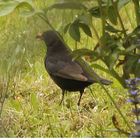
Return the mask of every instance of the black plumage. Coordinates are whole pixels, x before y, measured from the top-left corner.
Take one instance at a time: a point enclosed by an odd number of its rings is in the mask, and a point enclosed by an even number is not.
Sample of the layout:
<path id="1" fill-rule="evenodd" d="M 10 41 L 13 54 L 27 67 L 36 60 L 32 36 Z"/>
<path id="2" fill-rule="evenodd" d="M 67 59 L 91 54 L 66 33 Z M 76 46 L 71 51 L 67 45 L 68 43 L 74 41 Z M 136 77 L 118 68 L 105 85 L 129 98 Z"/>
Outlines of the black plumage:
<path id="1" fill-rule="evenodd" d="M 79 106 L 80 104 L 81 98 L 85 88 L 86 87 L 94 83 L 100 82 L 101 84 L 108 85 L 112 83 L 111 81 L 104 79 L 98 76 L 88 65 L 85 61 L 81 59 L 82 63 L 81 64 L 79 60 L 73 60 L 73 58 L 69 49 L 64 43 L 64 42 L 61 36 L 58 32 L 50 30 L 41 34 L 37 35 L 37 38 L 44 40 L 47 47 L 47 51 L 45 59 L 45 67 L 50 76 L 53 80 L 62 90 L 62 97 L 61 104 L 65 96 L 64 95 L 65 91 L 79 91 L 80 93 L 80 97 L 78 103 Z M 92 74 L 90 72 L 88 72 L 86 68 L 87 66 L 89 67 Z M 92 75 L 93 75 L 95 76 L 93 77 Z"/>

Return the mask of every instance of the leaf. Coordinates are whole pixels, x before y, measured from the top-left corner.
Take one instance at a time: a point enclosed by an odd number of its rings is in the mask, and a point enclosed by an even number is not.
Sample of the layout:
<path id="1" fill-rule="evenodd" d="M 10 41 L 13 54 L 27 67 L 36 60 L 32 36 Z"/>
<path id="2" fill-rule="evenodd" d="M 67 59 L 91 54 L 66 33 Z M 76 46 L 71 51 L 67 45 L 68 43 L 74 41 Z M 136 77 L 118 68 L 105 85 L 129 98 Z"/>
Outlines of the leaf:
<path id="1" fill-rule="evenodd" d="M 64 28 L 64 33 L 66 33 L 68 31 L 71 24 L 72 23 L 68 23 Z"/>
<path id="2" fill-rule="evenodd" d="M 101 18 L 101 16 L 100 7 L 98 6 L 96 6 L 91 8 L 87 11 L 92 15 L 92 16 L 97 18 Z M 102 6 L 102 12 L 104 17 L 108 16 L 107 15 L 107 6 Z"/>
<path id="3" fill-rule="evenodd" d="M 132 48 L 132 49 L 135 48 L 140 49 L 140 26 L 137 26 L 128 36 L 124 41 L 124 43 L 123 43 L 125 48 L 133 47 Z M 131 48 L 130 49 L 131 51 Z"/>
<path id="4" fill-rule="evenodd" d="M 120 9 L 130 2 L 132 0 L 119 0 L 118 3 L 118 9 Z"/>
<path id="5" fill-rule="evenodd" d="M 105 56 L 104 58 L 106 63 L 108 66 L 111 71 L 117 61 L 119 56 L 120 51 L 119 51 L 117 47 L 114 51 L 109 54 L 109 56 Z"/>
<path id="6" fill-rule="evenodd" d="M 9 14 L 14 11 L 14 10 L 18 5 L 19 3 L 16 1 L 8 1 L 10 2 L 6 2 L 0 3 L 0 16 L 4 16 Z"/>
<path id="7" fill-rule="evenodd" d="M 110 6 L 108 9 L 108 17 L 112 24 L 117 25 L 117 15 L 115 10 L 113 6 Z"/>
<path id="8" fill-rule="evenodd" d="M 39 107 L 39 103 L 37 97 L 37 95 L 33 93 L 32 93 L 30 97 L 31 104 L 34 109 L 37 110 Z"/>
<path id="9" fill-rule="evenodd" d="M 130 35 L 136 35 L 140 34 L 140 25 L 138 25 L 132 32 Z"/>
<path id="10" fill-rule="evenodd" d="M 20 12 L 20 16 L 27 17 L 29 17 L 35 15 L 37 13 L 33 10 L 31 11 L 25 10 L 27 11 L 24 10 Z"/>
<path id="11" fill-rule="evenodd" d="M 97 52 L 96 54 L 95 52 L 85 48 L 81 48 L 83 49 L 78 49 L 73 51 L 72 54 L 74 57 L 79 57 L 87 55 L 90 56 L 92 55 L 97 56 Z"/>
<path id="12" fill-rule="evenodd" d="M 88 10 L 91 15 L 97 18 L 100 18 L 101 16 L 100 10 L 99 7 L 94 7 Z"/>
<path id="13" fill-rule="evenodd" d="M 98 69 L 105 72 L 106 73 L 110 74 L 110 71 L 102 66 L 98 64 L 92 64 L 91 66 L 94 68 Z"/>
<path id="14" fill-rule="evenodd" d="M 127 72 L 127 73 L 132 74 L 133 74 L 137 77 L 140 77 L 140 62 L 139 64 L 140 55 L 134 54 L 136 55 L 128 55 L 126 63 L 125 62 L 124 67 Z"/>
<path id="15" fill-rule="evenodd" d="M 118 81 L 123 87 L 125 85 L 124 81 L 118 74 L 114 69 L 110 70 L 107 69 L 100 65 L 96 64 L 92 64 L 91 66 L 95 68 L 105 72 L 113 77 L 117 80 L 118 80 Z"/>
<path id="16" fill-rule="evenodd" d="M 26 17 L 24 16 L 28 17 L 33 15 L 37 13 L 39 11 L 35 11 L 35 10 L 32 5 L 26 2 L 23 2 L 21 3 L 16 7 L 20 10 L 19 11 L 20 15 Z"/>
<path id="17" fill-rule="evenodd" d="M 119 10 L 124 7 L 124 6 L 130 2 L 132 1 L 130 0 L 116 0 L 116 2 L 114 3 L 116 3 Z M 103 4 L 105 5 L 112 6 L 112 4 L 111 0 L 102 0 Z"/>
<path id="18" fill-rule="evenodd" d="M 133 50 L 137 48 L 137 46 L 132 44 L 132 45 L 127 47 L 127 49 L 123 51 L 125 54 L 126 54 L 133 51 Z"/>
<path id="19" fill-rule="evenodd" d="M 87 25 L 83 23 L 79 23 L 79 28 L 80 26 L 85 33 L 86 34 L 91 37 L 92 37 L 92 33 L 88 25 Z"/>
<path id="20" fill-rule="evenodd" d="M 124 66 L 125 70 L 129 73 L 134 73 L 135 67 L 137 65 L 134 65 L 138 62 L 139 56 L 131 55 L 130 54 L 127 58 L 127 60 Z"/>
<path id="21" fill-rule="evenodd" d="M 101 36 L 100 40 L 104 45 L 105 46 L 110 46 L 112 43 L 112 39 L 111 35 L 107 32 L 104 32 L 106 33 L 102 36 Z"/>
<path id="22" fill-rule="evenodd" d="M 76 41 L 80 42 L 80 36 L 79 25 L 77 24 L 80 24 L 75 22 L 71 24 L 69 28 L 69 33 L 72 38 Z"/>
<path id="23" fill-rule="evenodd" d="M 123 32 L 120 30 L 115 28 L 108 23 L 105 27 L 105 31 L 106 30 L 113 33 Z"/>
<path id="24" fill-rule="evenodd" d="M 89 14 L 83 13 L 85 14 L 79 15 L 77 19 L 81 22 L 85 24 L 90 25 L 92 24 L 92 18 L 90 14 Z"/>
<path id="25" fill-rule="evenodd" d="M 50 10 L 51 10 L 55 8 L 56 9 L 74 9 L 79 10 L 86 9 L 84 10 L 88 9 L 82 4 L 77 2 L 62 2 L 64 3 L 60 2 L 62 3 L 56 3 L 52 5 L 47 9 Z"/>
<path id="26" fill-rule="evenodd" d="M 33 7 L 31 1 L 32 0 L 19 0 L 15 1 L 11 0 L 9 1 L 5 1 L 1 3 L 0 4 L 0 16 L 4 16 L 9 14 L 13 12 L 16 8 L 20 8 L 24 6 L 26 6 L 27 9 L 30 10 L 32 9 L 33 11 Z"/>

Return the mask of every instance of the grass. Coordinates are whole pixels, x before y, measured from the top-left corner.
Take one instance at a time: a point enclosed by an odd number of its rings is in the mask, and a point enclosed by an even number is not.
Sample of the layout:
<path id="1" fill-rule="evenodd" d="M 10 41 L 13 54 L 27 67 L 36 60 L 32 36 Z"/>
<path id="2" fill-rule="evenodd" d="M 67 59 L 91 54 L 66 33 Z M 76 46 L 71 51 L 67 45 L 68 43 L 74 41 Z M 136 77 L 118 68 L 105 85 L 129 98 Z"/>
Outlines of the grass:
<path id="1" fill-rule="evenodd" d="M 64 105 L 58 106 L 61 98 L 61 91 L 53 82 L 48 75 L 44 67 L 45 45 L 35 39 L 36 34 L 41 31 L 48 29 L 48 27 L 42 20 L 37 17 L 24 18 L 19 16 L 17 12 L 15 12 L 5 17 L 0 17 L 0 67 L 0 113 L 0 137 L 127 137 L 127 136 L 117 131 L 112 122 L 112 115 L 116 118 L 119 127 L 129 132 L 128 128 L 105 92 L 100 85 L 96 84 L 87 88 L 84 95 L 79 108 L 76 105 L 79 97 L 79 93 L 69 93 L 66 95 Z M 110 86 L 106 87 L 120 109 L 127 119 L 131 126 L 133 126 L 132 121 L 134 119 L 131 113 L 131 108 L 125 99 L 127 98 L 126 91 L 120 86 L 118 82 L 108 75 L 98 70 L 95 70 L 98 74 L 111 79 L 115 82 Z M 78 43 L 78 48 L 88 46 L 91 50 L 97 41 L 95 37 L 86 39 L 88 38 L 84 34 L 81 43 Z M 55 13 L 57 11 L 53 11 L 49 15 L 53 26 L 61 31 L 61 27 L 58 23 L 62 18 L 63 16 L 58 17 Z M 132 29 L 130 22 L 126 15 L 125 10 L 122 10 L 123 18 L 127 28 Z M 74 48 L 75 43 L 68 35 L 64 36 L 67 43 Z M 94 24 L 98 31 L 101 32 L 101 26 L 99 26 L 99 21 L 94 20 Z M 35 4 L 37 8 L 44 7 L 44 4 L 36 0 Z M 128 11 L 132 21 L 134 15 Z M 128 5 L 127 10 L 133 5 Z M 63 15 L 62 10 L 59 14 Z M 135 21 L 131 24 L 135 25 Z"/>

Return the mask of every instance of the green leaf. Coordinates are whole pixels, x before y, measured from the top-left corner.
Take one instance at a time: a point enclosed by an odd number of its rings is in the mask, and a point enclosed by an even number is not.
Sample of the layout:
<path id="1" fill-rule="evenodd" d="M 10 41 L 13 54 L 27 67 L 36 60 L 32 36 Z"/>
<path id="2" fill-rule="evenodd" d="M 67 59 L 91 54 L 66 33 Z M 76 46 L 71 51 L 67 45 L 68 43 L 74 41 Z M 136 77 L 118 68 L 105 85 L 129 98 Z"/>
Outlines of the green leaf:
<path id="1" fill-rule="evenodd" d="M 126 70 L 129 74 L 132 73 L 134 74 L 135 69 L 136 65 L 137 61 L 138 63 L 139 56 L 131 55 L 130 54 L 127 58 L 127 60 L 124 66 Z"/>
<path id="2" fill-rule="evenodd" d="M 27 11 L 24 10 L 20 12 L 20 15 L 24 17 L 29 17 L 35 15 L 37 13 L 33 10 L 31 11 L 25 10 Z"/>
<path id="3" fill-rule="evenodd" d="M 39 102 L 37 98 L 37 95 L 33 93 L 32 93 L 30 97 L 31 104 L 34 109 L 37 110 L 39 109 Z"/>
<path id="4" fill-rule="evenodd" d="M 89 14 L 83 13 L 85 14 L 80 15 L 79 14 L 77 19 L 81 22 L 85 24 L 90 25 L 92 24 L 92 18 L 90 14 Z"/>
<path id="5" fill-rule="evenodd" d="M 108 9 L 108 17 L 112 24 L 117 25 L 117 15 L 115 10 L 113 6 L 110 6 Z"/>
<path id="6" fill-rule="evenodd" d="M 98 54 L 96 53 L 95 52 L 85 48 L 81 48 L 83 49 L 78 49 L 73 51 L 72 53 L 74 57 L 79 57 L 87 55 L 89 56 L 93 55 L 96 56 Z"/>
<path id="7" fill-rule="evenodd" d="M 4 16 L 9 14 L 14 11 L 14 10 L 18 5 L 19 3 L 16 1 L 8 1 L 10 2 L 6 2 L 0 3 L 0 16 Z"/>
<path id="8" fill-rule="evenodd" d="M 84 10 L 88 9 L 82 4 L 77 2 L 62 2 L 64 3 L 60 2 L 62 3 L 56 3 L 52 5 L 47 9 L 50 10 L 51 10 L 55 8 L 56 9 L 74 9 L 79 10 L 86 9 Z"/>
<path id="9" fill-rule="evenodd" d="M 92 33 L 89 26 L 83 23 L 79 23 L 79 28 L 80 26 L 85 33 L 86 34 L 91 37 L 92 37 Z"/>
<path id="10" fill-rule="evenodd" d="M 139 35 L 140 33 L 140 25 L 138 25 L 132 32 L 130 35 Z"/>
<path id="11" fill-rule="evenodd" d="M 94 7 L 93 7 L 88 10 L 88 11 L 92 16 L 97 18 L 101 18 L 101 16 L 100 7 L 98 6 Z M 102 12 L 104 17 L 108 16 L 107 15 L 107 6 L 102 6 Z"/>
<path id="12" fill-rule="evenodd" d="M 130 2 L 132 0 L 119 0 L 118 3 L 118 9 L 120 9 Z"/>
<path id="13" fill-rule="evenodd" d="M 110 46 L 112 43 L 112 37 L 108 32 L 104 32 L 106 33 L 102 36 L 101 35 L 100 41 L 105 45 L 103 46 Z M 106 47 L 106 48 L 107 48 L 108 47 Z"/>
<path id="14" fill-rule="evenodd" d="M 133 51 L 133 50 L 137 48 L 137 46 L 135 45 L 130 45 L 132 46 L 127 46 L 129 47 L 125 50 L 124 51 L 125 55 L 126 54 Z"/>
<path id="15" fill-rule="evenodd" d="M 107 69 L 100 65 L 96 64 L 92 64 L 91 66 L 95 68 L 105 72 L 113 77 L 117 80 L 118 80 L 119 83 L 123 86 L 125 86 L 125 82 L 124 81 L 118 74 L 114 69 L 110 70 Z"/>
<path id="16" fill-rule="evenodd" d="M 64 28 L 64 33 L 66 33 L 68 31 L 71 24 L 72 23 L 68 23 Z"/>
<path id="17" fill-rule="evenodd" d="M 80 24 L 75 22 L 71 24 L 69 28 L 69 33 L 72 38 L 76 41 L 80 42 L 80 36 L 79 25 L 77 24 Z"/>
<path id="18" fill-rule="evenodd" d="M 124 7 L 124 6 L 130 2 L 132 1 L 130 0 L 116 0 L 115 5 L 116 3 L 119 10 Z M 108 4 L 108 6 L 112 6 L 112 4 L 111 0 L 102 0 L 103 4 L 107 6 Z"/>
<path id="19" fill-rule="evenodd" d="M 36 10 L 32 7 L 34 6 L 29 3 L 24 1 L 25 2 L 20 3 L 17 7 L 19 10 L 20 15 L 25 17 L 26 16 L 27 17 L 32 16 L 38 12 L 39 11 L 34 11 Z"/>
<path id="20" fill-rule="evenodd" d="M 100 18 L 101 16 L 100 10 L 99 7 L 94 7 L 88 10 L 91 15 L 97 18 Z"/>
<path id="21" fill-rule="evenodd" d="M 121 51 L 117 48 L 112 51 L 114 52 L 112 52 L 107 56 L 104 57 L 105 61 L 108 66 L 110 70 L 112 70 L 114 66 L 118 59 L 120 52 Z"/>
<path id="22" fill-rule="evenodd" d="M 106 30 L 113 33 L 123 32 L 120 30 L 115 28 L 108 23 L 105 27 L 105 31 Z"/>
<path id="23" fill-rule="evenodd" d="M 8 0 L 10 1 L 5 1 L 0 3 L 0 16 L 5 16 L 11 13 L 17 8 L 19 9 L 24 6 L 25 7 L 27 8 L 25 9 L 32 10 L 34 9 L 31 2 L 33 1 L 29 0 L 16 0 L 18 1 Z"/>
<path id="24" fill-rule="evenodd" d="M 110 71 L 102 66 L 98 64 L 92 64 L 91 66 L 96 69 L 98 69 L 106 73 L 110 74 Z"/>
<path id="25" fill-rule="evenodd" d="M 130 51 L 132 47 L 132 49 L 135 48 L 140 49 L 140 26 L 137 26 L 128 36 L 124 41 L 124 46 L 125 48 L 129 48 L 130 46 Z"/>

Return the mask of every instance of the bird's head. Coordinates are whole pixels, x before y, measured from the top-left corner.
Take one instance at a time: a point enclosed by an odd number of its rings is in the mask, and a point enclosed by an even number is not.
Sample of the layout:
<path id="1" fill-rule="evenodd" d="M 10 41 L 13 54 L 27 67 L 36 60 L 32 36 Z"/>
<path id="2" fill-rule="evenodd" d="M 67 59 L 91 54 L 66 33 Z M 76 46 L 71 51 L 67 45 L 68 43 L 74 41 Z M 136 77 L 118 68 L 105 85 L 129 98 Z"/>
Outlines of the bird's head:
<path id="1" fill-rule="evenodd" d="M 51 53 L 49 54 L 56 52 L 60 51 L 58 52 L 63 52 L 63 53 L 65 52 L 66 54 L 67 50 L 69 50 L 66 46 L 64 42 L 62 36 L 56 31 L 51 30 L 41 33 L 39 33 L 36 37 L 36 38 L 44 41 L 47 47 L 47 53 Z"/>
<path id="2" fill-rule="evenodd" d="M 58 32 L 51 30 L 41 33 L 37 33 L 39 34 L 36 36 L 37 39 L 44 40 L 47 45 L 50 45 L 55 42 L 59 40 L 60 40 L 58 36 Z"/>

